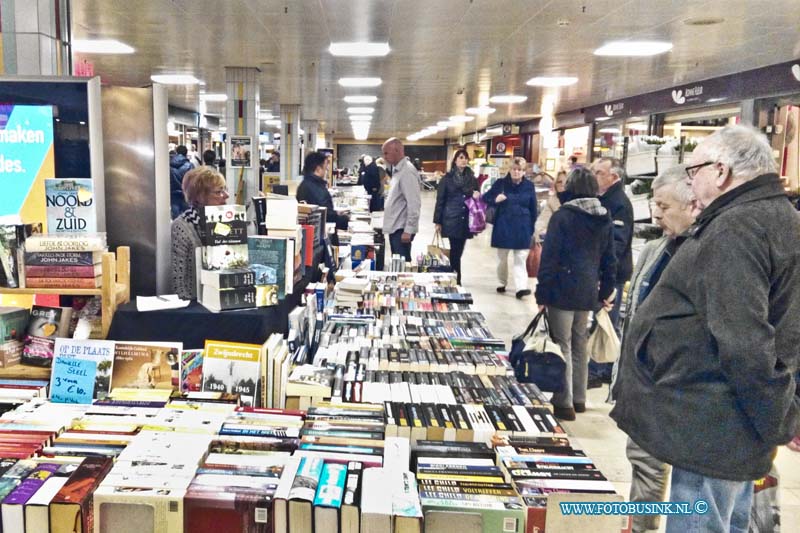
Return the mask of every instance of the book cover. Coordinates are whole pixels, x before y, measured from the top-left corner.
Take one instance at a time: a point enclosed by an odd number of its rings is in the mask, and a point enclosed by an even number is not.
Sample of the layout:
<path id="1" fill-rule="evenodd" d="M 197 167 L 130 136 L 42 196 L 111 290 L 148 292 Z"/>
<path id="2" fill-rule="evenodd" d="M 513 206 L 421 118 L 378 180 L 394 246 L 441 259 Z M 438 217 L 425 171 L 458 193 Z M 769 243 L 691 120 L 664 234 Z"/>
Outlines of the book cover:
<path id="1" fill-rule="evenodd" d="M 212 286 L 202 286 L 202 297 L 200 301 L 204 306 L 213 311 L 219 311 L 252 308 L 256 307 L 257 291 L 255 286 L 246 286 L 223 289 L 219 289 Z"/>
<path id="2" fill-rule="evenodd" d="M 294 241 L 290 239 L 265 236 L 249 236 L 248 241 L 248 251 L 251 269 L 256 272 L 256 285 L 278 285 L 278 298 L 283 299 L 285 295 L 292 292 L 294 271 Z"/>
<path id="3" fill-rule="evenodd" d="M 26 278 L 95 278 L 101 275 L 102 271 L 102 265 L 98 263 L 94 265 L 48 265 L 46 266 L 26 265 L 25 270 Z"/>
<path id="4" fill-rule="evenodd" d="M 112 388 L 151 389 L 160 389 L 169 390 L 173 388 L 172 379 L 172 365 L 178 366 L 182 347 L 181 343 L 162 343 L 156 344 L 117 342 L 115 346 L 111 383 Z"/>
<path id="5" fill-rule="evenodd" d="M 245 206 L 232 204 L 217 206 L 203 206 L 203 213 L 204 235 L 203 244 L 208 246 L 228 244 L 226 245 L 247 244 L 247 233 L 246 229 L 247 223 Z"/>
<path id="6" fill-rule="evenodd" d="M 225 289 L 255 285 L 255 272 L 250 269 L 234 269 L 232 270 L 219 270 L 215 271 L 205 270 L 201 270 L 201 285 L 212 287 L 219 289 Z"/>
<path id="7" fill-rule="evenodd" d="M 96 252 L 105 251 L 107 246 L 106 237 L 106 233 L 87 233 L 70 232 L 56 234 L 52 233 L 37 235 L 33 235 L 26 239 L 25 244 L 25 251 L 30 252 Z"/>
<path id="8" fill-rule="evenodd" d="M 24 340 L 28 324 L 30 320 L 30 310 L 20 307 L 0 307 L 0 342 L 4 342 L 12 340 Z"/>
<path id="9" fill-rule="evenodd" d="M 77 232 L 87 232 L 92 233 L 97 231 L 96 218 L 92 180 L 88 178 L 74 178 L 66 179 L 46 178 L 45 183 L 45 199 L 47 215 L 47 232 L 52 233 Z"/>
<path id="10" fill-rule="evenodd" d="M 298 499 L 313 503 L 324 465 L 324 460 L 320 457 L 314 455 L 309 457 L 302 457 L 300 463 L 287 499 L 292 500 Z"/>
<path id="11" fill-rule="evenodd" d="M 102 276 L 88 278 L 78 277 L 26 277 L 26 288 L 44 288 L 67 289 L 94 289 L 102 286 Z"/>
<path id="12" fill-rule="evenodd" d="M 114 355 L 115 345 L 114 341 L 94 340 L 81 340 L 57 338 L 54 344 L 54 360 L 51 375 L 51 383 L 50 398 L 52 402 L 61 403 L 92 403 L 92 399 L 104 399 L 110 391 L 111 377 Z"/>
<path id="13" fill-rule="evenodd" d="M 24 342 L 24 346 L 21 358 L 22 363 L 34 366 L 45 367 L 50 367 L 52 364 L 54 352 L 55 338 L 51 337 L 27 336 Z"/>
<path id="14" fill-rule="evenodd" d="M 217 533 L 231 531 L 246 533 L 270 533 L 269 512 L 271 499 L 270 492 L 266 490 L 227 485 L 221 487 L 203 485 L 194 481 L 187 490 L 184 500 L 184 530 L 196 533 Z"/>
<path id="15" fill-rule="evenodd" d="M 314 499 L 314 505 L 319 506 L 337 508 L 341 507 L 344 493 L 347 470 L 347 466 L 342 464 L 328 463 L 324 463 L 318 487 Z"/>
<path id="16" fill-rule="evenodd" d="M 234 244 L 230 245 L 224 244 L 213 246 L 203 246 L 201 249 L 201 256 L 202 268 L 208 270 L 230 270 L 235 269 L 248 268 L 248 246 L 245 244 Z"/>
<path id="17" fill-rule="evenodd" d="M 242 405 L 249 406 L 254 406 L 256 391 L 260 369 L 261 345 L 206 340 L 202 374 L 203 378 L 203 391 L 234 393 L 240 396 Z"/>
<path id="18" fill-rule="evenodd" d="M 34 252 L 26 251 L 24 254 L 24 261 L 26 268 L 31 266 L 40 267 L 88 267 L 101 264 L 103 251 L 84 251 L 40 252 Z"/>
<path id="19" fill-rule="evenodd" d="M 100 526 L 97 531 L 108 532 L 131 531 L 131 524 L 138 531 L 177 533 L 184 531 L 184 515 L 183 506 L 186 488 L 158 487 L 117 486 L 104 484 L 95 490 L 93 506 L 96 514 L 95 519 Z"/>
<path id="20" fill-rule="evenodd" d="M 182 364 L 181 365 L 181 373 L 180 390 L 182 393 L 189 392 L 198 392 L 202 391 L 202 381 L 203 358 L 204 350 L 200 349 L 184 350 L 181 353 Z"/>
<path id="21" fill-rule="evenodd" d="M 52 338 L 59 337 L 67 337 L 68 333 L 72 309 L 64 307 L 50 307 L 35 305 L 31 307 L 30 315 L 30 319 L 27 330 L 27 335 L 32 336 Z"/>

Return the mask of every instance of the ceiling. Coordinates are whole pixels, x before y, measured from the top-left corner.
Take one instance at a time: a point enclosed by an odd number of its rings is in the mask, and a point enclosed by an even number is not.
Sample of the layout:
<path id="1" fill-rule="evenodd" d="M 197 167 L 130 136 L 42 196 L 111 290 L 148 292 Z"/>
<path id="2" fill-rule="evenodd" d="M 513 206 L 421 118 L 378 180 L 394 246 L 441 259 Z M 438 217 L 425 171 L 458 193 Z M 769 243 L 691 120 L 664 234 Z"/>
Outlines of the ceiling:
<path id="1" fill-rule="evenodd" d="M 72 0 L 73 39 L 115 38 L 137 49 L 133 55 L 76 55 L 75 61 L 88 60 L 107 85 L 147 86 L 153 73 L 191 73 L 206 83 L 203 87 L 169 87 L 170 104 L 199 112 L 199 92 L 225 93 L 225 66 L 256 67 L 261 70 L 261 108 L 278 112 L 279 103 L 301 104 L 302 118 L 319 120 L 326 135 L 352 136 L 343 96 L 353 94 L 374 94 L 378 97 L 369 137 L 378 140 L 394 135 L 401 138 L 485 102 L 490 95 L 506 93 L 526 94 L 529 100 L 519 105 L 494 105 L 496 113 L 434 136 L 440 138 L 478 129 L 489 123 L 526 120 L 539 115 L 545 98 L 554 100 L 556 111 L 564 111 L 680 84 L 800 58 L 800 10 L 796 0 L 582 0 Z M 591 52 L 607 41 L 624 39 L 668 40 L 675 44 L 671 52 L 653 57 L 631 58 L 597 57 Z M 332 41 L 388 41 L 392 51 L 383 58 L 344 58 L 331 56 L 327 50 Z M 532 76 L 577 76 L 579 83 L 559 90 L 525 86 Z M 379 76 L 384 83 L 376 89 L 344 89 L 336 81 L 349 76 Z M 723 18 L 720 24 L 693 27 L 684 22 L 691 18 Z M 224 115 L 224 103 L 207 103 L 209 114 Z"/>

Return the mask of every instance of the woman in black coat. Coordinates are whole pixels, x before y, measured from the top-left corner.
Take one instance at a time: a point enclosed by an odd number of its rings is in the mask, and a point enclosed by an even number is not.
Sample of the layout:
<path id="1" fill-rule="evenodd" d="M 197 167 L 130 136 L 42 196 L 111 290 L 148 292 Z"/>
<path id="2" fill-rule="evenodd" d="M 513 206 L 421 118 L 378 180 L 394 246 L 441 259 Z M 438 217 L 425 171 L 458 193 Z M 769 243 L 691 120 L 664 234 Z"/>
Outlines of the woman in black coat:
<path id="1" fill-rule="evenodd" d="M 437 197 L 433 221 L 441 235 L 449 239 L 450 247 L 450 258 L 451 266 L 457 274 L 457 283 L 461 285 L 461 259 L 465 246 L 466 240 L 472 237 L 469 227 L 468 209 L 465 202 L 469 197 L 480 198 L 477 179 L 468 165 L 469 157 L 467 152 L 462 149 L 456 152 L 451 163 L 451 170 L 440 180 L 437 190 Z"/>
<path id="2" fill-rule="evenodd" d="M 553 340 L 559 344 L 566 362 L 564 390 L 554 393 L 552 400 L 555 416 L 564 420 L 574 420 L 577 412 L 585 411 L 588 368 L 587 342 L 589 313 L 612 305 L 616 267 L 616 259 L 614 253 L 613 223 L 609 214 L 597 198 L 598 188 L 597 180 L 588 168 L 578 167 L 568 175 L 564 193 L 559 193 L 560 207 L 551 217 L 543 246 L 535 297 L 541 309 L 546 306 Z"/>

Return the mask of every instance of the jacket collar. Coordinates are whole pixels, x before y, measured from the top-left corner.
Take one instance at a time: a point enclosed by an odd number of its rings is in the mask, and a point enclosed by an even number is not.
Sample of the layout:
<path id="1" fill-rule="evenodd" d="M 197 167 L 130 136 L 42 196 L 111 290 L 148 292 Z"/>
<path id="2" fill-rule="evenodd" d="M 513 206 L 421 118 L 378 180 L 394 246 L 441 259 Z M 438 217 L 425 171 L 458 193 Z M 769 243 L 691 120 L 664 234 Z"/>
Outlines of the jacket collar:
<path id="1" fill-rule="evenodd" d="M 614 193 L 619 189 L 623 189 L 624 185 L 623 181 L 620 179 L 607 189 L 606 192 L 601 195 L 600 198 L 605 198 L 609 197 L 612 193 Z"/>
<path id="2" fill-rule="evenodd" d="M 694 225 L 690 228 L 689 233 L 692 237 L 697 237 L 712 220 L 722 213 L 737 206 L 754 201 L 770 198 L 779 197 L 788 198 L 778 175 L 774 173 L 768 173 L 759 176 L 725 193 L 716 199 L 707 207 L 702 212 L 696 220 Z"/>
<path id="3" fill-rule="evenodd" d="M 321 177 L 319 177 L 313 174 L 303 176 L 305 180 L 309 180 L 311 182 L 316 182 L 320 184 L 324 184 L 327 189 L 327 180 Z"/>

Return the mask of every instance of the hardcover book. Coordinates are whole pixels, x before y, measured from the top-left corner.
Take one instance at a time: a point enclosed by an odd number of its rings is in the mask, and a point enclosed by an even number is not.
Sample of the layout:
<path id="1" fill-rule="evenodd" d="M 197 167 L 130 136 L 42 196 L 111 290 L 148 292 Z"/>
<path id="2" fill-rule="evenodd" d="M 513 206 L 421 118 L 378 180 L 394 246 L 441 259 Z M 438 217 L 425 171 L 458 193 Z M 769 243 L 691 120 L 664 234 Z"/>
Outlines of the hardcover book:
<path id="1" fill-rule="evenodd" d="M 50 533 L 92 533 L 94 529 L 94 518 L 92 502 L 93 492 L 102 481 L 113 465 L 113 459 L 106 457 L 87 457 L 72 474 L 66 484 L 59 490 L 50 503 Z"/>
<path id="2" fill-rule="evenodd" d="M 203 364 L 203 391 L 234 393 L 240 396 L 242 405 L 249 406 L 255 406 L 256 391 L 260 373 L 261 345 L 206 340 Z"/>
<path id="3" fill-rule="evenodd" d="M 20 341 L 24 339 L 30 318 L 30 314 L 29 310 L 21 307 L 0 307 L 0 342 L 4 342 L 12 340 Z"/>
<path id="4" fill-rule="evenodd" d="M 96 218 L 93 189 L 93 181 L 89 178 L 77 178 L 63 179 L 49 178 L 45 180 L 45 199 L 47 214 L 47 229 L 48 233 L 83 232 L 92 233 L 97 231 Z"/>
<path id="5" fill-rule="evenodd" d="M 255 284 L 255 272 L 250 269 L 235 269 L 231 270 L 218 270 L 214 271 L 208 270 L 201 270 L 201 285 L 222 289 L 250 286 Z"/>
<path id="6" fill-rule="evenodd" d="M 212 286 L 204 285 L 202 288 L 202 294 L 201 303 L 210 310 L 217 312 L 227 310 L 243 309 L 256 307 L 257 291 L 255 286 L 245 286 L 222 289 L 216 288 Z"/>
<path id="7" fill-rule="evenodd" d="M 172 375 L 173 367 L 178 371 L 180 355 L 182 348 L 182 343 L 140 343 L 116 342 L 115 347 L 111 384 L 113 389 L 121 388 L 142 389 L 160 389 L 169 390 L 173 388 Z"/>
<path id="8" fill-rule="evenodd" d="M 72 232 L 67 233 L 32 235 L 25 240 L 25 251 L 30 252 L 96 252 L 105 251 L 107 246 L 106 237 L 106 233 L 85 233 Z"/>
<path id="9" fill-rule="evenodd" d="M 228 270 L 246 268 L 248 267 L 248 246 L 244 244 L 234 244 L 230 245 L 224 244 L 213 246 L 203 246 L 201 249 L 201 261 L 203 269 L 212 270 Z"/>
<path id="10" fill-rule="evenodd" d="M 102 272 L 102 265 L 98 263 L 94 265 L 49 265 L 45 266 L 25 265 L 25 271 L 26 278 L 95 278 L 100 276 Z"/>
<path id="11" fill-rule="evenodd" d="M 283 299 L 287 293 L 291 295 L 293 288 L 295 241 L 291 239 L 265 236 L 249 236 L 247 245 L 249 257 L 250 267 L 256 274 L 256 285 L 278 285 L 278 298 Z"/>
<path id="12" fill-rule="evenodd" d="M 204 206 L 203 210 L 204 224 L 204 239 L 203 244 L 209 246 L 226 244 L 231 245 L 247 243 L 247 233 L 246 229 L 247 223 L 245 205 L 233 205 L 209 206 Z"/>
<path id="13" fill-rule="evenodd" d="M 40 267 L 90 267 L 101 264 L 103 251 L 89 251 L 37 252 L 26 251 L 24 254 L 24 260 L 26 268 L 31 266 Z"/>
<path id="14" fill-rule="evenodd" d="M 102 276 L 94 277 L 26 277 L 26 288 L 44 288 L 67 289 L 94 289 L 102 286 Z"/>
<path id="15" fill-rule="evenodd" d="M 199 349 L 193 350 L 183 350 L 181 353 L 182 364 L 181 362 L 181 372 L 180 389 L 182 393 L 191 392 L 197 392 L 202 391 L 202 381 L 203 358 L 204 350 Z"/>

